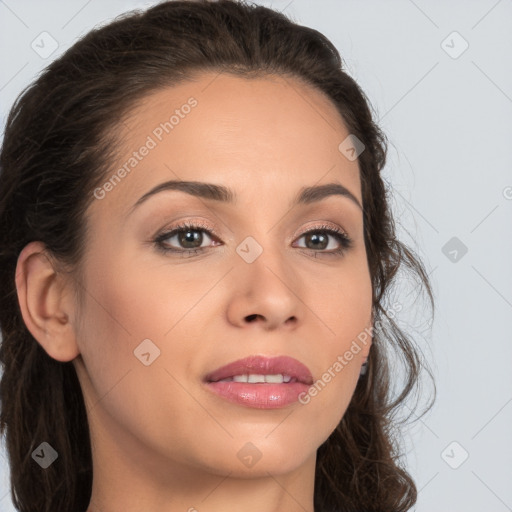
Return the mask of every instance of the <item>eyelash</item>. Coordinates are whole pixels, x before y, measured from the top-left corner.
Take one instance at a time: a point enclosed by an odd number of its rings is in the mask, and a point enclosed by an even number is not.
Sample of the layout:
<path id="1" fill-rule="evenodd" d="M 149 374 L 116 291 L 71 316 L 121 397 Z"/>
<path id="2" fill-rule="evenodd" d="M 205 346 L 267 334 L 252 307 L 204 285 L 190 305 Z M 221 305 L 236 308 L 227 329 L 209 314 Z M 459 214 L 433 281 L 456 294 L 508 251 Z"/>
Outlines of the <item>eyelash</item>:
<path id="1" fill-rule="evenodd" d="M 174 253 L 182 254 L 182 256 L 201 253 L 208 248 L 188 249 L 180 249 L 170 248 L 165 245 L 164 241 L 181 232 L 188 231 L 205 231 L 210 238 L 218 237 L 214 230 L 205 225 L 197 223 L 184 222 L 172 228 L 172 230 L 159 234 L 153 241 L 154 245 L 156 246 L 157 250 L 165 254 Z M 337 228 L 325 225 L 320 226 L 316 226 L 302 233 L 299 238 L 309 234 L 318 232 L 325 233 L 332 236 L 338 240 L 340 244 L 340 248 L 329 252 L 322 250 L 304 249 L 315 254 L 320 253 L 329 256 L 341 256 L 353 246 L 353 240 L 345 233 L 341 230 Z"/>

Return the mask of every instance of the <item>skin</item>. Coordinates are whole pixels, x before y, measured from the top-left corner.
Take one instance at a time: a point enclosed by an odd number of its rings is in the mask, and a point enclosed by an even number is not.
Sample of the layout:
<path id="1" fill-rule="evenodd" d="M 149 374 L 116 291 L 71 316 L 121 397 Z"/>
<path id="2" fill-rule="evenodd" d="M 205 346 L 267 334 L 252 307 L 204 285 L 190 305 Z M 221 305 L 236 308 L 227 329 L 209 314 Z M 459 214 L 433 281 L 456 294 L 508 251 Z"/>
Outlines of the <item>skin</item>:
<path id="1" fill-rule="evenodd" d="M 31 333 L 53 359 L 74 363 L 85 397 L 93 452 L 93 490 L 88 512 L 190 511 L 231 512 L 313 511 L 313 491 L 316 451 L 340 422 L 353 393 L 371 341 L 306 405 L 297 402 L 281 409 L 265 410 L 236 405 L 209 392 L 202 380 L 205 374 L 232 361 L 251 355 L 290 355 L 308 366 L 316 382 L 345 353 L 359 334 L 371 326 L 371 283 L 364 243 L 362 210 L 344 196 L 331 196 L 319 202 L 290 208 L 289 203 L 302 187 L 335 182 L 344 185 L 362 203 L 358 162 L 343 157 L 337 146 L 350 134 L 339 114 L 323 93 L 290 77 L 240 78 L 225 74 L 204 73 L 193 81 L 153 93 L 143 100 L 120 127 L 119 167 L 143 145 L 154 129 L 192 96 L 199 102 L 179 124 L 156 145 L 102 200 L 94 200 L 86 214 L 90 229 L 82 270 L 83 308 L 77 304 L 73 279 L 60 271 L 39 242 L 31 242 L 18 257 L 17 286 L 22 315 Z M 186 257 L 158 252 L 152 239 L 175 226 L 178 220 L 200 221 L 216 231 L 216 236 L 203 232 L 202 253 Z M 175 191 L 159 192 L 129 213 L 135 202 L 151 188 L 170 179 L 201 181 L 229 186 L 238 196 L 237 204 L 229 205 Z M 337 257 L 325 254 L 341 246 L 331 234 L 322 249 L 307 248 L 305 230 L 325 224 L 339 228 L 353 239 L 353 246 Z M 251 264 L 244 261 L 235 249 L 250 235 L 264 250 Z M 161 355 L 146 367 L 133 352 L 147 338 L 159 348 Z M 247 468 L 236 454 L 250 441 L 262 458 Z M 177 250 L 185 248 L 176 235 L 166 242 Z"/>

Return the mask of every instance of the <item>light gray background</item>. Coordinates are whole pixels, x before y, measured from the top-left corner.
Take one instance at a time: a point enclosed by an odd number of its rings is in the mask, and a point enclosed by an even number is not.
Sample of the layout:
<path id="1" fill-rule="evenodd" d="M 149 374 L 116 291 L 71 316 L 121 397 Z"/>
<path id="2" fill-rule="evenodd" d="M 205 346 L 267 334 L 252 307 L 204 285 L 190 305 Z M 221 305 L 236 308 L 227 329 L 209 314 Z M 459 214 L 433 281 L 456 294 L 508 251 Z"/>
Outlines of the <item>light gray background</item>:
<path id="1" fill-rule="evenodd" d="M 254 2 L 282 10 L 296 21 L 321 31 L 335 43 L 351 73 L 367 94 L 391 143 L 385 177 L 393 184 L 393 205 L 401 237 L 423 257 L 434 283 L 437 305 L 436 317 L 430 332 L 425 326 L 428 319 L 417 316 L 418 340 L 435 372 L 439 397 L 432 411 L 406 432 L 407 464 L 420 489 L 417 512 L 512 512 L 512 340 L 512 137 L 512 2 L 508 0 L 453 1 L 401 0 L 382 1 L 280 0 Z M 47 64 L 98 23 L 102 23 L 127 10 L 157 3 L 119 0 L 28 1 L 0 0 L 0 111 L 2 131 L 8 110 L 19 92 Z M 8 470 L 4 453 L 0 452 L 0 511 L 13 512 L 8 485 Z M 55 52 L 44 59 L 30 47 L 34 39 L 42 46 L 40 33 L 47 31 L 59 44 Z M 442 248 L 455 236 L 457 246 Z M 461 243 L 468 249 L 462 256 Z"/>

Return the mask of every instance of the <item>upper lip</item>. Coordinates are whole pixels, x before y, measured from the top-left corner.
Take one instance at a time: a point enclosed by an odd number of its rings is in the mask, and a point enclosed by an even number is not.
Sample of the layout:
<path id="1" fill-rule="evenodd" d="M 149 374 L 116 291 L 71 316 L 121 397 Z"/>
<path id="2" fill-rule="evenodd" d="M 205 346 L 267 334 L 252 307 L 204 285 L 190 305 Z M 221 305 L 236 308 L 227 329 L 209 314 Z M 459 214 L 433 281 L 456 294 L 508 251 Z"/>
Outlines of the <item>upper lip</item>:
<path id="1" fill-rule="evenodd" d="M 230 363 L 215 370 L 206 375 L 205 380 L 208 382 L 214 382 L 237 375 L 254 374 L 261 374 L 265 375 L 278 374 L 287 375 L 295 379 L 299 382 L 309 385 L 313 384 L 313 378 L 309 369 L 302 363 L 296 359 L 286 356 L 271 357 L 259 356 L 251 356 Z"/>

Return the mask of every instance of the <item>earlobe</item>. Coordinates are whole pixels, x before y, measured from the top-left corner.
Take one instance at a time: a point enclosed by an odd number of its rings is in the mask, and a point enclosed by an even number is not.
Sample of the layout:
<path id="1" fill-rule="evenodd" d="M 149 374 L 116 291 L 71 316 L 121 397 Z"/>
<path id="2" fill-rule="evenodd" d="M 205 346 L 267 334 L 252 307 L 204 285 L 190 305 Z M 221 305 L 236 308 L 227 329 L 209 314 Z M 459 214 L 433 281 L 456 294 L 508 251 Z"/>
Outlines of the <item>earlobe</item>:
<path id="1" fill-rule="evenodd" d="M 48 255 L 45 246 L 40 242 L 30 242 L 21 252 L 18 258 L 15 280 L 19 304 L 24 322 L 30 332 L 51 358 L 64 362 L 70 361 L 79 355 L 79 351 L 72 323 L 69 319 L 73 318 L 74 306 L 72 299 L 73 295 L 69 289 L 69 285 L 61 274 L 57 272 Z"/>

